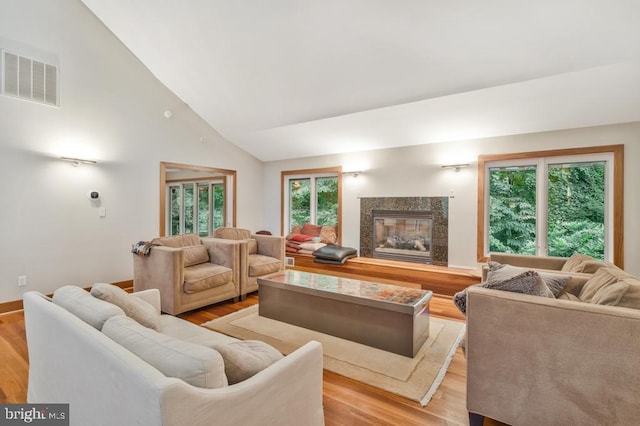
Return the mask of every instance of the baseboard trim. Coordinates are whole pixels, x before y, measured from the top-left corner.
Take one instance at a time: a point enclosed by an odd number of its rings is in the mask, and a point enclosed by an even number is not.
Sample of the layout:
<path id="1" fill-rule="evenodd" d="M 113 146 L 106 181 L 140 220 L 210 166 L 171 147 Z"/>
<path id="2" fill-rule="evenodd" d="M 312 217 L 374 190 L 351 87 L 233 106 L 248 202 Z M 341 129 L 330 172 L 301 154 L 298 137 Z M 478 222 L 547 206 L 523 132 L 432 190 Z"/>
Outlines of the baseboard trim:
<path id="1" fill-rule="evenodd" d="M 13 301 L 4 302 L 0 303 L 0 314 L 2 314 L 22 310 L 23 308 L 23 304 L 22 300 L 17 300 Z M 128 289 L 132 289 L 133 285 L 133 280 L 128 280 L 124 281 L 111 283 L 117 286 L 126 290 Z M 91 287 L 85 287 L 85 290 L 90 290 Z M 48 296 L 50 297 L 53 295 L 49 294 Z"/>

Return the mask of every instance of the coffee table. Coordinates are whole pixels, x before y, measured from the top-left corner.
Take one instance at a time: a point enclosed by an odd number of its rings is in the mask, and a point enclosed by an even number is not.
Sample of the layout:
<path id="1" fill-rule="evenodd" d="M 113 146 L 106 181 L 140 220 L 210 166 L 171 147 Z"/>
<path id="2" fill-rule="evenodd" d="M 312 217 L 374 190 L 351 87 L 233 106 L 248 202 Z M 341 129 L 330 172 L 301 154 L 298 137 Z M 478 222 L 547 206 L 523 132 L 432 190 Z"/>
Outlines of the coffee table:
<path id="1" fill-rule="evenodd" d="M 259 290 L 259 315 L 363 344 L 413 358 L 429 336 L 429 303 L 432 296 L 432 291 L 366 281 L 357 280 L 292 270 L 286 270 L 258 278 Z"/>

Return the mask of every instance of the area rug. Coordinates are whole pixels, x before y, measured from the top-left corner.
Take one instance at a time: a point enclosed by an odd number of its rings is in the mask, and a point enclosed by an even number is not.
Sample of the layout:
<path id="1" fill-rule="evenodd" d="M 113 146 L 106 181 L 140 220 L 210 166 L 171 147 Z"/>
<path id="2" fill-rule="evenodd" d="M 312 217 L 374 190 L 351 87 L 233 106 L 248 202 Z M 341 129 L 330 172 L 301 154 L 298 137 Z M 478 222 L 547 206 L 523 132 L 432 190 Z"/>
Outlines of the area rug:
<path id="1" fill-rule="evenodd" d="M 430 317 L 430 336 L 414 358 L 407 357 L 267 318 L 258 315 L 258 304 L 251 307 L 202 324 L 207 328 L 244 340 L 261 340 L 275 347 L 284 354 L 288 354 L 313 339 L 322 343 L 324 355 L 324 368 L 366 384 L 418 402 L 423 406 L 427 404 L 437 389 L 445 374 L 453 356 L 464 335 L 465 323 Z"/>

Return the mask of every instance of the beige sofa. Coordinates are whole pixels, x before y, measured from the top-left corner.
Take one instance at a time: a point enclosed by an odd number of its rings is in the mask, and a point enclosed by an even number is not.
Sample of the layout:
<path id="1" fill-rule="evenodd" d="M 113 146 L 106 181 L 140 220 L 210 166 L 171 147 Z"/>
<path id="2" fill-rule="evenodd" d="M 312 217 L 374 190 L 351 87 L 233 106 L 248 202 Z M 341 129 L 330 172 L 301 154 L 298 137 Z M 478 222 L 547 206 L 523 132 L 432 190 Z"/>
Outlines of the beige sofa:
<path id="1" fill-rule="evenodd" d="M 225 239 L 239 241 L 242 243 L 240 251 L 240 277 L 241 283 L 240 296 L 243 297 L 250 293 L 258 290 L 258 286 L 257 279 L 262 276 L 284 270 L 285 266 L 285 244 L 284 237 L 280 236 L 257 234 L 252 234 L 250 230 L 241 228 L 223 227 L 215 229 L 213 236 L 219 239 Z"/>
<path id="2" fill-rule="evenodd" d="M 174 315 L 222 301 L 239 298 L 241 286 L 241 246 L 240 242 L 210 238 L 201 238 L 196 233 L 155 238 L 151 242 L 151 248 L 147 255 L 133 254 L 134 282 L 134 290 L 139 291 L 156 288 L 160 291 L 162 311 Z"/>
<path id="3" fill-rule="evenodd" d="M 280 356 L 269 365 L 243 380 L 229 385 L 234 370 L 229 370 L 229 355 L 222 350 L 234 345 L 247 343 L 206 329 L 169 315 L 160 315 L 160 296 L 158 290 L 149 290 L 131 295 L 127 305 L 118 306 L 95 297 L 78 287 L 67 286 L 57 290 L 52 299 L 33 291 L 24 294 L 25 321 L 29 358 L 28 403 L 70 403 L 70 425 L 210 426 L 215 425 L 322 425 L 324 421 L 322 402 L 322 346 L 316 342 L 310 342 L 285 357 Z M 145 301 L 149 309 L 143 311 L 133 300 Z M 146 320 L 148 327 L 142 326 L 138 321 Z"/>
<path id="4" fill-rule="evenodd" d="M 555 271 L 557 275 L 570 275 L 569 283 L 557 298 L 536 296 L 475 286 L 467 288 L 466 295 L 467 335 L 466 347 L 467 369 L 467 406 L 472 426 L 482 424 L 483 415 L 513 425 L 616 425 L 636 424 L 640 416 L 640 357 L 640 280 L 609 264 L 592 272 Z M 549 270 L 550 263 L 537 259 L 537 271 Z"/>

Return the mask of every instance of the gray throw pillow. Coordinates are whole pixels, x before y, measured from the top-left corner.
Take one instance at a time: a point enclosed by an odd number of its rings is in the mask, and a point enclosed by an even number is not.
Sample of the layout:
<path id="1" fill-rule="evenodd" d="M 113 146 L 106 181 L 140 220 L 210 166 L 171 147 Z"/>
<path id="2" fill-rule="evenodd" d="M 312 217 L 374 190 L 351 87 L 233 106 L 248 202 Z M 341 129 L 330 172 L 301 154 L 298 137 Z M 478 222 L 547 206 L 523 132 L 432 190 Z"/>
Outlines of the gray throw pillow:
<path id="1" fill-rule="evenodd" d="M 486 288 L 519 293 L 551 298 L 555 297 L 553 293 L 546 284 L 542 277 L 536 271 L 530 270 L 525 270 L 507 265 L 503 265 L 496 267 L 492 270 L 492 265 L 489 265 L 490 270 L 487 276 L 487 281 L 478 285 Z M 453 299 L 454 303 L 462 313 L 466 315 L 466 307 L 467 289 L 455 294 Z"/>

